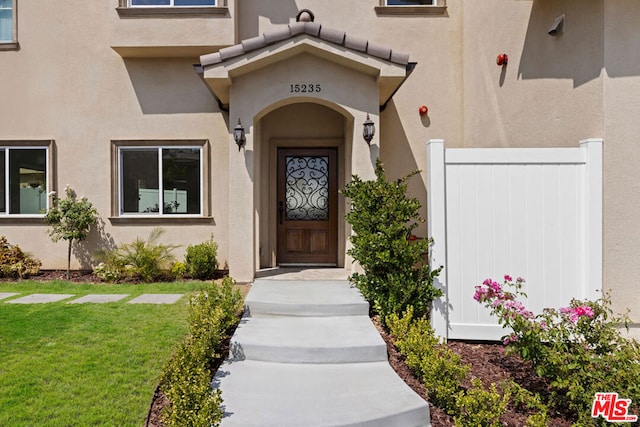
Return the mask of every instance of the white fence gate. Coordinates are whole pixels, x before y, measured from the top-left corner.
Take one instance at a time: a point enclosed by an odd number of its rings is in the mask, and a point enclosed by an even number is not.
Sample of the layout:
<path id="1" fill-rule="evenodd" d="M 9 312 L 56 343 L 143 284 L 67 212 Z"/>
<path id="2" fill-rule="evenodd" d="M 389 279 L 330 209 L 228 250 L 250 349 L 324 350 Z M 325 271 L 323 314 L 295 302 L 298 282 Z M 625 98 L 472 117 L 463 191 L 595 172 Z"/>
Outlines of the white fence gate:
<path id="1" fill-rule="evenodd" d="M 490 277 L 500 282 L 505 274 L 527 279 L 523 290 L 529 295 L 525 305 L 536 314 L 544 308 L 566 306 L 572 298 L 597 299 L 602 285 L 602 139 L 581 140 L 579 148 L 445 149 L 443 140 L 430 140 L 427 146 L 428 233 L 434 240 L 431 256 L 432 265 L 444 267 L 437 284 L 446 295 L 434 303 L 432 322 L 437 334 L 448 339 L 497 340 L 506 333 L 480 304 L 473 299 L 474 287 Z"/>

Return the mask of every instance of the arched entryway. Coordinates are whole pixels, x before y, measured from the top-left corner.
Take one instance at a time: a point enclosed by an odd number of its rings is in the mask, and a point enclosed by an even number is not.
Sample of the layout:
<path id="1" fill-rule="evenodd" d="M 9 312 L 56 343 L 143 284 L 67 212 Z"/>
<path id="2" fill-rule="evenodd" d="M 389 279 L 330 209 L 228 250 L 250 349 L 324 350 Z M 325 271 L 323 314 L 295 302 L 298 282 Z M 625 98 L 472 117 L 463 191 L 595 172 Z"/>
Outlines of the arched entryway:
<path id="1" fill-rule="evenodd" d="M 346 233 L 344 220 L 345 202 L 337 191 L 343 187 L 351 172 L 350 164 L 351 138 L 347 131 L 352 126 L 353 118 L 335 108 L 306 100 L 290 100 L 291 103 L 279 106 L 265 114 L 259 121 L 261 183 L 257 187 L 260 199 L 258 216 L 259 220 L 260 268 L 288 265 L 345 266 Z"/>

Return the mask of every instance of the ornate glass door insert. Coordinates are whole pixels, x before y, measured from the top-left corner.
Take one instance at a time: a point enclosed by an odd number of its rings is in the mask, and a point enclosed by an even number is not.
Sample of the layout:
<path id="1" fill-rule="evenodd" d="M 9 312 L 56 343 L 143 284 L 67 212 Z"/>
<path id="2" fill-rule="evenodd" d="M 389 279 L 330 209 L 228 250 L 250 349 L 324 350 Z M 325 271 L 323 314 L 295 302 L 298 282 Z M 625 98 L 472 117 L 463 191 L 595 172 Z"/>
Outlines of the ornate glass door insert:
<path id="1" fill-rule="evenodd" d="M 328 220 L 329 214 L 329 156 L 286 156 L 285 177 L 285 214 L 286 220 Z"/>

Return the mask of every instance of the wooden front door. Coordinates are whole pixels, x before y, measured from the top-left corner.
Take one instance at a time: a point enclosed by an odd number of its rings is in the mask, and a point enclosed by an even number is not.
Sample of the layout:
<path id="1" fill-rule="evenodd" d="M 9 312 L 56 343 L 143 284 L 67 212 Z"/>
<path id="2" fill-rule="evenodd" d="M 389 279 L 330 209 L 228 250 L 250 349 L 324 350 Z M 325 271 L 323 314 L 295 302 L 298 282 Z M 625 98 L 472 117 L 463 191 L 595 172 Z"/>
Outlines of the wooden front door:
<path id="1" fill-rule="evenodd" d="M 333 148 L 278 148 L 277 215 L 277 261 L 279 265 L 337 265 L 337 194 L 337 150 Z"/>

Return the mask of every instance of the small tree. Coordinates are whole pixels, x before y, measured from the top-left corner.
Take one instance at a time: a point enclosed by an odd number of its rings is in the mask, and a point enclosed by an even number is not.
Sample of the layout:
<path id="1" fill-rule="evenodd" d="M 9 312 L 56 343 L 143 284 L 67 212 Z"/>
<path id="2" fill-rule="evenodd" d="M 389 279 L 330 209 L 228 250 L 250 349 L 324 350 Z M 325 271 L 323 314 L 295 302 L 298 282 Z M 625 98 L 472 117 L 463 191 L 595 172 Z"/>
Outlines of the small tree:
<path id="1" fill-rule="evenodd" d="M 347 252 L 363 267 L 364 274 L 354 273 L 349 280 L 359 288 L 363 295 L 381 315 L 382 322 L 392 313 L 400 314 L 412 305 L 415 318 L 427 315 L 433 300 L 443 294 L 433 286 L 433 279 L 439 274 L 440 269 L 432 270 L 422 258 L 427 254 L 431 243 L 429 239 L 409 241 L 413 231 L 422 220 L 419 215 L 420 203 L 416 198 L 406 197 L 407 180 L 419 172 L 417 171 L 395 181 L 388 181 L 381 161 L 377 159 L 375 171 L 376 179 L 371 181 L 364 181 L 354 175 L 341 194 L 351 199 L 351 210 L 346 216 L 346 220 L 352 227 L 353 234 L 350 238 L 353 247 Z"/>
<path id="2" fill-rule="evenodd" d="M 66 198 L 62 199 L 58 198 L 54 192 L 52 196 L 52 206 L 45 215 L 44 222 L 51 227 L 48 233 L 55 243 L 60 239 L 68 241 L 67 265 L 67 279 L 70 279 L 70 265 L 72 244 L 74 240 L 79 241 L 86 239 L 91 226 L 97 222 L 98 215 L 96 210 L 86 197 L 84 197 L 78 200 L 74 190 L 67 186 L 65 189 Z"/>

